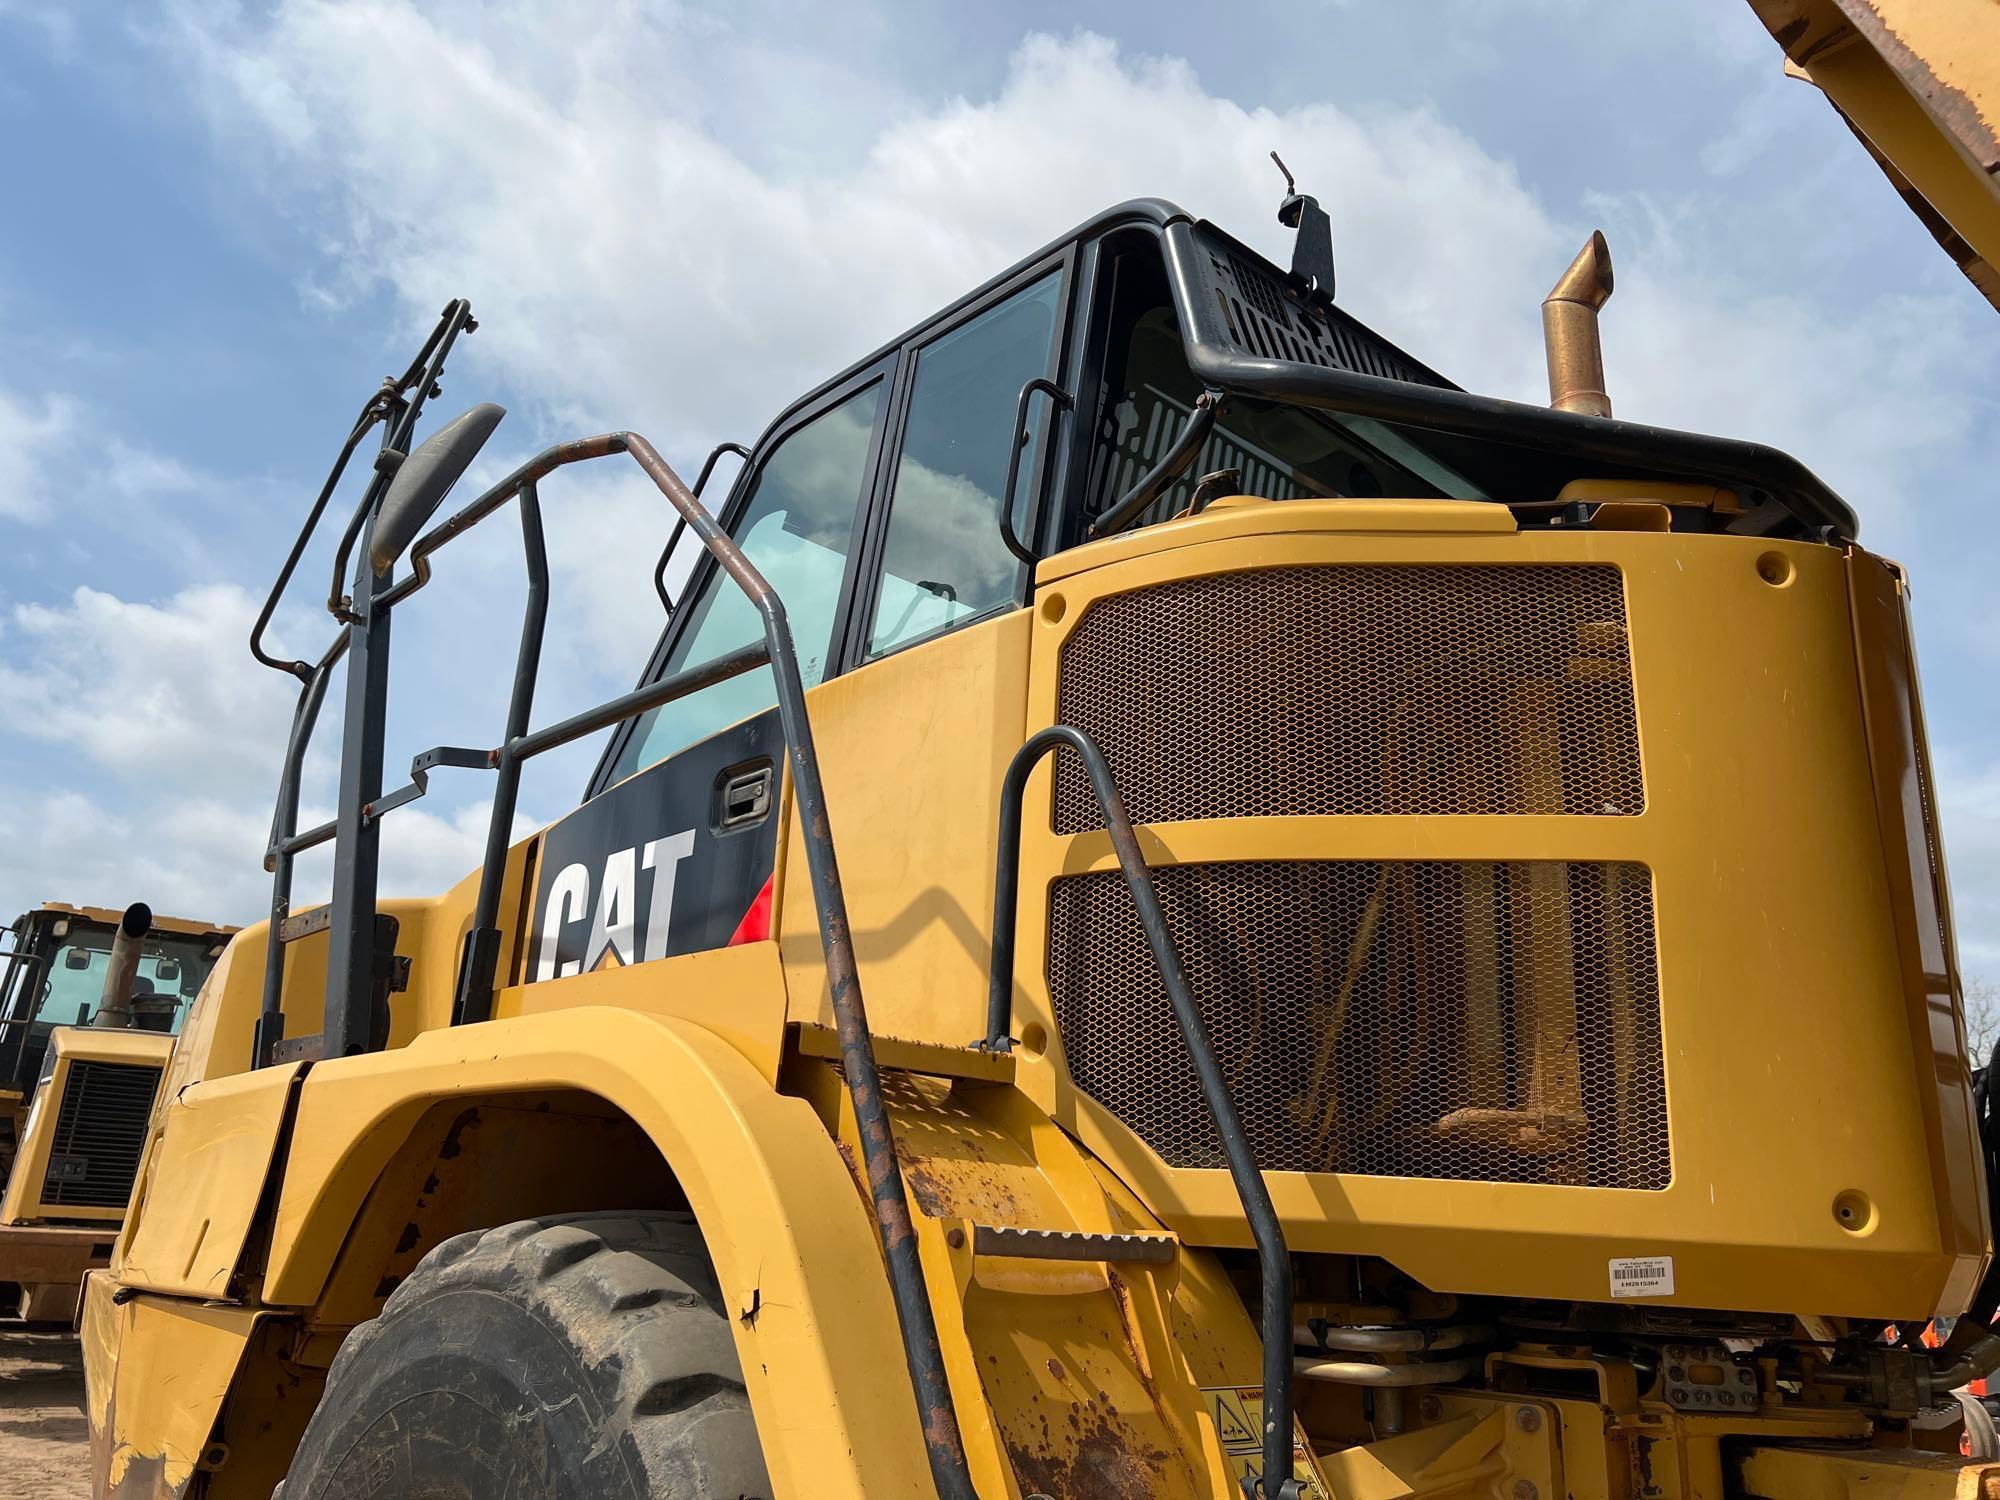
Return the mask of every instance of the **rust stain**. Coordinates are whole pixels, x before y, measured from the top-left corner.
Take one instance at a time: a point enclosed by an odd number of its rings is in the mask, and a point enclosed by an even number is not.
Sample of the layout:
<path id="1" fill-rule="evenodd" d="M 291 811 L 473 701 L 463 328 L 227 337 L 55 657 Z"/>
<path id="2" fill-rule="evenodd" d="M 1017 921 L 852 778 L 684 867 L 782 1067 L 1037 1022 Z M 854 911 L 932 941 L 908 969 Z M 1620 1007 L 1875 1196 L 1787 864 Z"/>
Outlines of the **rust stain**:
<path id="1" fill-rule="evenodd" d="M 1031 1449 L 1009 1438 L 1006 1446 L 1022 1491 L 1056 1496 L 1089 1496 L 1093 1500 L 1147 1500 L 1164 1487 L 1166 1452 L 1134 1449 L 1127 1434 L 1112 1420 L 1112 1413 L 1097 1411 L 1093 1402 L 1088 1421 L 1074 1411 L 1070 1420 L 1076 1431 L 1074 1447 L 1064 1452 Z"/>
<path id="2" fill-rule="evenodd" d="M 948 1187 L 940 1182 L 923 1161 L 905 1158 L 905 1175 L 910 1190 L 921 1210 L 929 1217 L 939 1218 L 949 1216 L 951 1197 Z"/>

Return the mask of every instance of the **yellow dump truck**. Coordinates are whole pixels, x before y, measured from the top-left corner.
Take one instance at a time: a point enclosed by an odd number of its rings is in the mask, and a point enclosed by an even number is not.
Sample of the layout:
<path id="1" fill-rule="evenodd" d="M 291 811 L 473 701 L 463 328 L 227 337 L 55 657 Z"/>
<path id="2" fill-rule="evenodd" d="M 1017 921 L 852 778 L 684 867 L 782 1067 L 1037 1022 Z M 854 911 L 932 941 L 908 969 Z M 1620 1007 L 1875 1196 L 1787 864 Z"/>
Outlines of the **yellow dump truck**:
<path id="1" fill-rule="evenodd" d="M 805 1497 L 1630 1500 L 1968 1500 L 2000 1491 L 2000 1463 L 1962 1460 L 1956 1388 L 2000 1364 L 1991 1219 L 2000 1123 L 1972 1086 L 1902 570 L 1862 546 L 1856 511 L 1798 460 L 1764 446 L 1617 420 L 1595 340 L 1610 254 L 1587 243 L 1547 304 L 1549 408 L 1469 394 L 1340 309 L 1327 214 L 1288 191 L 1289 266 L 1164 201 L 1132 201 L 1094 217 L 822 385 L 771 424 L 712 507 L 690 486 L 635 432 L 553 446 L 440 520 L 437 508 L 502 415 L 478 406 L 415 445 L 419 415 L 472 311 L 453 301 L 409 368 L 365 401 L 267 601 L 251 650 L 298 690 L 269 848 L 273 919 L 238 936 L 204 988 L 173 1056 L 113 1266 L 90 1277 L 82 1317 L 96 1493 L 105 1497 Z M 551 589 L 539 492 L 582 461 L 636 462 L 661 495 L 663 631 L 633 692 L 540 728 L 533 708 Z M 516 671 L 491 744 L 426 750 L 394 787 L 383 764 L 391 621 L 448 572 L 441 549 L 496 516 L 521 530 L 528 585 Z M 434 899 L 378 899 L 379 844 L 436 773 L 494 778 L 483 866 Z M 277 652 L 265 628 L 364 443 L 373 468 L 337 530 L 327 648 L 310 661 Z M 607 728 L 610 743 L 572 813 L 510 844 L 522 765 Z M 299 827 L 299 777 L 337 667 L 344 669 L 337 816 Z M 293 860 L 327 845 L 332 900 L 292 910 Z M 664 584 L 676 546 L 697 556 L 677 596 Z"/>
<path id="2" fill-rule="evenodd" d="M 156 916 L 142 904 L 123 911 L 47 902 L 15 920 L 0 951 L 0 1282 L 0 1317 L 69 1324 L 74 1314 L 84 1271 L 105 1265 L 132 1189 L 160 1076 L 187 1010 L 236 927 Z"/>

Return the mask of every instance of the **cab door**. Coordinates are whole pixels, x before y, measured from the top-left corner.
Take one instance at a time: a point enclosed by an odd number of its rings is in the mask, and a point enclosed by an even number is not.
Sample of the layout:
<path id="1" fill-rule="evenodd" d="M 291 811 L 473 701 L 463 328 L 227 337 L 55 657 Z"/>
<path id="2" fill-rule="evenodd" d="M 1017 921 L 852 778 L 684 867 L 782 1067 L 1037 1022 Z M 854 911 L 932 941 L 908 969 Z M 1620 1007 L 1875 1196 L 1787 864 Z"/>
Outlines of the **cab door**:
<path id="1" fill-rule="evenodd" d="M 543 836 L 523 982 L 539 982 L 726 945 L 738 935 L 772 872 L 784 750 L 771 671 L 764 667 L 670 702 L 621 728 L 600 768 L 592 797 Z M 853 551 L 863 499 L 873 487 L 894 365 L 892 357 L 810 400 L 768 434 L 738 481 L 722 517 L 736 542 L 784 599 L 802 679 L 809 689 L 833 671 L 855 583 Z M 760 618 L 745 596 L 704 553 L 681 595 L 646 680 L 702 665 L 763 638 Z"/>
<path id="2" fill-rule="evenodd" d="M 1030 269 L 912 338 L 877 503 L 874 538 L 854 614 L 854 666 L 814 696 L 813 727 L 858 966 L 872 1025 L 879 1036 L 969 1039 L 981 1033 L 992 910 L 997 799 L 1005 766 L 1023 741 L 1030 615 L 1022 606 L 1026 570 L 1001 539 L 1000 506 L 1012 499 L 1018 536 L 1029 536 L 1053 427 L 1047 406 L 1032 406 L 1013 496 L 1005 491 L 1022 385 L 1029 380 L 1061 378 L 1068 268 L 1059 261 Z M 801 840 L 793 831 L 779 901 L 781 956 L 792 1018 L 831 1027 L 834 1018 Z"/>
<path id="3" fill-rule="evenodd" d="M 1007 478 L 1017 442 L 1021 392 L 1030 380 L 1056 381 L 1062 370 L 1070 262 L 1067 256 L 1017 276 L 952 320 L 917 336 L 906 353 L 901 395 L 868 549 L 865 581 L 854 617 L 849 659 L 859 666 L 1017 605 L 1025 595 L 1026 569 L 1003 543 L 1000 521 Z M 1043 393 L 1030 398 L 1013 493 L 1004 498 L 1017 537 L 1033 538 L 1038 518 L 1034 504 L 1060 413 Z"/>

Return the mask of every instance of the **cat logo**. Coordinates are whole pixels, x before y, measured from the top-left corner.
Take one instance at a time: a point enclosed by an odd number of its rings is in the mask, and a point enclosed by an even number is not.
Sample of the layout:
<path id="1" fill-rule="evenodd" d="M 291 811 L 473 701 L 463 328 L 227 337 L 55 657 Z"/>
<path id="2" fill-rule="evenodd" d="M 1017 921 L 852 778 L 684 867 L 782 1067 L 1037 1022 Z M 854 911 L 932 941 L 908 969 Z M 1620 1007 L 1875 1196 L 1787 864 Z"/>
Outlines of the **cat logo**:
<path id="1" fill-rule="evenodd" d="M 604 858 L 593 886 L 590 869 L 583 863 L 568 863 L 557 872 L 540 906 L 534 938 L 534 982 L 666 957 L 671 951 L 672 917 L 678 866 L 694 852 L 696 833 L 691 829 L 615 851 Z M 573 933 L 587 924 L 587 934 L 579 947 Z M 647 886 L 642 902 L 640 886 Z"/>
<path id="2" fill-rule="evenodd" d="M 768 796 L 753 818 L 735 817 L 724 794 L 749 768 L 769 774 L 784 746 L 775 711 L 766 711 L 608 787 L 544 831 L 535 854 L 535 890 L 522 976 L 529 983 L 557 980 L 726 946 L 775 869 L 776 799 Z"/>

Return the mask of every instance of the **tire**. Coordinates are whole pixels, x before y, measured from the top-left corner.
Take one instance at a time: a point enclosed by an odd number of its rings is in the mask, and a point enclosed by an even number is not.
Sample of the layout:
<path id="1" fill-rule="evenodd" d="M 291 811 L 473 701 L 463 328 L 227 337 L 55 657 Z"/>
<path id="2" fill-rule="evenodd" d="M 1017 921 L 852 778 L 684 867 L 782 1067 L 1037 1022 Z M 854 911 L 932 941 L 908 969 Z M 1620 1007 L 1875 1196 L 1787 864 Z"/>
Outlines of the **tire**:
<path id="1" fill-rule="evenodd" d="M 627 1212 L 552 1217 L 461 1235 L 434 1248 L 389 1298 L 380 1316 L 350 1333 L 330 1366 L 327 1386 L 274 1500 L 713 1500 L 767 1500 L 771 1492 L 723 1299 L 698 1231 L 688 1214 Z"/>

